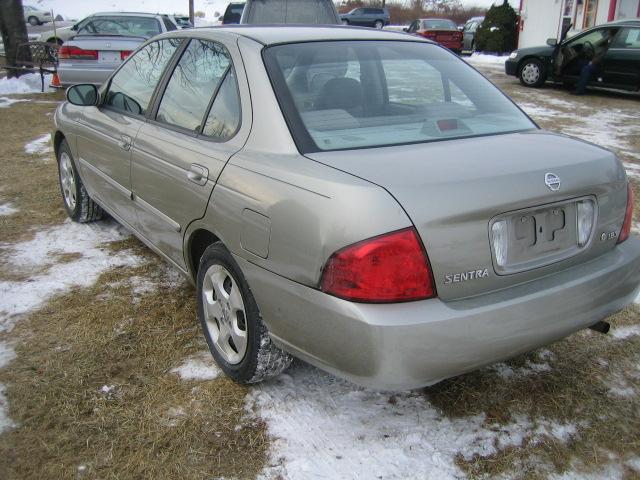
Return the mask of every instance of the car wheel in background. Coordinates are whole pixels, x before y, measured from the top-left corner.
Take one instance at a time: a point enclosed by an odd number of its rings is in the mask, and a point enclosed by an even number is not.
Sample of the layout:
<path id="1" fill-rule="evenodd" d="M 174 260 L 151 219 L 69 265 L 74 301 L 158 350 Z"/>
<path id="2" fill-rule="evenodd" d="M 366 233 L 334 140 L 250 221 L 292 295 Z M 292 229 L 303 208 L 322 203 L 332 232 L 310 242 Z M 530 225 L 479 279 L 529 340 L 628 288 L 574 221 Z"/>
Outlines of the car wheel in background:
<path id="1" fill-rule="evenodd" d="M 525 86 L 530 87 L 539 87 L 543 85 L 547 78 L 547 70 L 545 65 L 540 60 L 533 58 L 524 61 L 521 66 L 518 75 L 521 83 Z"/>
<path id="2" fill-rule="evenodd" d="M 58 150 L 58 155 L 59 181 L 65 209 L 68 215 L 74 222 L 85 223 L 101 219 L 103 212 L 102 208 L 90 198 L 79 176 L 76 168 L 67 141 L 63 140 Z"/>
<path id="3" fill-rule="evenodd" d="M 475 41 L 472 41 L 471 44 L 470 50 L 472 53 L 475 52 Z"/>
<path id="4" fill-rule="evenodd" d="M 349 21 L 345 19 L 342 19 L 341 21 L 342 25 L 349 25 Z"/>
<path id="5" fill-rule="evenodd" d="M 221 242 L 217 242 L 207 248 L 200 260 L 197 279 L 198 314 L 207 343 L 214 358 L 225 374 L 237 382 L 244 384 L 255 383 L 276 376 L 287 368 L 291 362 L 291 357 L 272 343 L 265 325 L 262 321 L 256 302 L 243 275 L 234 259 Z"/>
<path id="6" fill-rule="evenodd" d="M 30 16 L 28 19 L 28 23 L 33 26 L 37 26 L 40 25 L 40 22 L 38 18 L 34 16 Z"/>
<path id="7" fill-rule="evenodd" d="M 384 25 L 384 22 L 381 20 L 376 20 L 374 23 L 374 28 L 378 29 L 382 29 Z"/>

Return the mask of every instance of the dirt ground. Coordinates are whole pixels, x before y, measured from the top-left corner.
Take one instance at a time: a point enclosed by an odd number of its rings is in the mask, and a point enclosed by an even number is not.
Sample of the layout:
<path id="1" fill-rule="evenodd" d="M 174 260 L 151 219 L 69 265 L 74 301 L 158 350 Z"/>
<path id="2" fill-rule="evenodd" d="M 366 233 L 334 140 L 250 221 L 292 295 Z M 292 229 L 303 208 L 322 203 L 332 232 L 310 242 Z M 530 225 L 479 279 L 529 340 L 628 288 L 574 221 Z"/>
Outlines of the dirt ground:
<path id="1" fill-rule="evenodd" d="M 0 479 L 84 478 L 412 478 L 640 478 L 640 310 L 635 304 L 610 319 L 615 329 L 608 337 L 586 330 L 538 351 L 418 391 L 397 393 L 370 392 L 297 361 L 282 378 L 246 389 L 224 378 L 208 358 L 195 316 L 194 290 L 154 254 L 109 219 L 87 226 L 72 225 L 66 220 L 58 190 L 56 166 L 50 149 L 26 154 L 25 145 L 49 132 L 58 94 L 10 96 L 14 100 L 25 100 L 0 109 L 0 213 L 0 252 L 0 433 Z M 614 149 L 624 161 L 636 191 L 640 174 L 640 97 L 606 92 L 575 98 L 559 87 L 527 90 L 493 66 L 481 70 L 544 128 L 579 136 Z"/>

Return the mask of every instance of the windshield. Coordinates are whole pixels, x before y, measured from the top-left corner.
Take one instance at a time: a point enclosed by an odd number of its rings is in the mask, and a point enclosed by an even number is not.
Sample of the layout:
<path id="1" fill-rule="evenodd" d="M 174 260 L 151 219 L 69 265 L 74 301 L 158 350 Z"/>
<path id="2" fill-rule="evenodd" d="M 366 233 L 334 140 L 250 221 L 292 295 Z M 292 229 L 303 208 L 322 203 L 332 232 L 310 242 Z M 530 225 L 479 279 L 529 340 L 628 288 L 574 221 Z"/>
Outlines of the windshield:
<path id="1" fill-rule="evenodd" d="M 457 29 L 456 25 L 453 21 L 445 19 L 431 19 L 423 21 L 423 29 Z"/>
<path id="2" fill-rule="evenodd" d="M 149 17 L 121 16 L 104 17 L 93 17 L 78 27 L 78 35 L 108 35 L 135 36 L 148 38 L 161 33 L 161 28 L 160 24 L 155 18 Z"/>
<path id="3" fill-rule="evenodd" d="M 278 98 L 298 146 L 304 152 L 347 149 L 426 142 L 447 139 L 513 132 L 537 128 L 534 123 L 485 78 L 457 57 L 438 46 L 420 42 L 396 41 L 341 41 L 337 42 L 314 42 L 270 47 L 265 50 L 265 61 Z"/>

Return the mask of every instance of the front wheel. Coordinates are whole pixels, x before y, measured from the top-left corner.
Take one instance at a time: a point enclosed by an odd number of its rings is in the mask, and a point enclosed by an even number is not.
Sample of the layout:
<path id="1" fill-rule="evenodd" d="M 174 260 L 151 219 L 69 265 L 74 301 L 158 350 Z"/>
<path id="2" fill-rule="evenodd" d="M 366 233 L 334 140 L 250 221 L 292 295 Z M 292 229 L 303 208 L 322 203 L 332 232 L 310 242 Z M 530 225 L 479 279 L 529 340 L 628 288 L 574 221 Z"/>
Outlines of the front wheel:
<path id="1" fill-rule="evenodd" d="M 197 279 L 198 316 L 201 323 L 204 335 L 212 355 L 225 374 L 238 383 L 245 384 L 255 383 L 274 377 L 286 369 L 291 364 L 291 356 L 274 345 L 261 318 L 258 307 L 246 281 L 234 259 L 221 242 L 217 242 L 207 248 L 200 260 Z"/>
<path id="2" fill-rule="evenodd" d="M 374 28 L 378 29 L 382 29 L 384 25 L 383 21 L 381 20 L 376 20 L 374 23 Z"/>
<path id="3" fill-rule="evenodd" d="M 349 21 L 345 19 L 341 20 L 342 25 L 349 25 Z"/>
<path id="4" fill-rule="evenodd" d="M 30 16 L 28 19 L 28 23 L 32 26 L 36 26 L 40 25 L 40 23 L 37 17 L 33 16 Z"/>
<path id="5" fill-rule="evenodd" d="M 527 87 L 532 87 L 537 88 L 541 86 L 546 82 L 547 76 L 547 69 L 544 63 L 537 59 L 533 58 L 524 61 L 519 72 L 519 77 L 521 84 Z"/>
<path id="6" fill-rule="evenodd" d="M 76 168 L 67 142 L 63 139 L 58 150 L 58 155 L 59 181 L 65 209 L 69 217 L 74 221 L 80 223 L 85 223 L 99 220 L 103 215 L 103 211 L 101 207 L 91 199 L 82 182 Z"/>

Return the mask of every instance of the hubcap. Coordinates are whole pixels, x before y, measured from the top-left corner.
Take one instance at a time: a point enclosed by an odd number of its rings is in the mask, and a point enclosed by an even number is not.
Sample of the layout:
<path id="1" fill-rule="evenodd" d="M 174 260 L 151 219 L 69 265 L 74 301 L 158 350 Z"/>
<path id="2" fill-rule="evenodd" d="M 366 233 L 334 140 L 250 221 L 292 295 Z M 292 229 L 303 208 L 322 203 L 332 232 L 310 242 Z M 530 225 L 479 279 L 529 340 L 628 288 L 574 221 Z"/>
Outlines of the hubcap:
<path id="1" fill-rule="evenodd" d="M 524 66 L 521 73 L 522 79 L 528 84 L 532 84 L 538 81 L 540 77 L 540 71 L 539 67 L 535 64 L 529 63 Z"/>
<path id="2" fill-rule="evenodd" d="M 60 159 L 60 180 L 62 188 L 62 191 L 65 203 L 69 209 L 73 211 L 76 205 L 76 182 L 70 157 L 66 152 L 62 152 Z"/>
<path id="3" fill-rule="evenodd" d="M 236 281 L 224 267 L 216 264 L 211 266 L 205 273 L 202 294 L 203 307 L 206 327 L 217 352 L 230 364 L 237 364 L 241 362 L 247 350 L 247 331 L 245 309 L 241 293 Z"/>
<path id="4" fill-rule="evenodd" d="M 383 27 L 383 26 L 382 22 L 378 21 L 375 24 L 375 28 L 380 29 L 384 28 Z"/>

